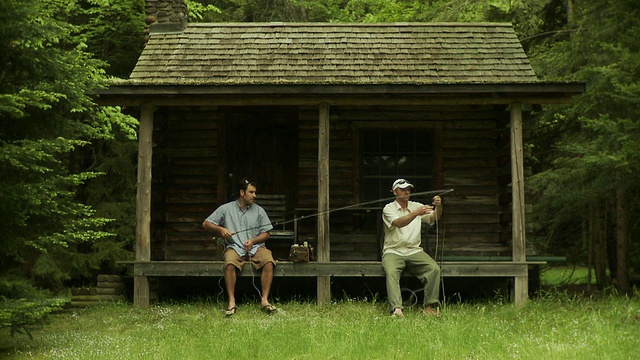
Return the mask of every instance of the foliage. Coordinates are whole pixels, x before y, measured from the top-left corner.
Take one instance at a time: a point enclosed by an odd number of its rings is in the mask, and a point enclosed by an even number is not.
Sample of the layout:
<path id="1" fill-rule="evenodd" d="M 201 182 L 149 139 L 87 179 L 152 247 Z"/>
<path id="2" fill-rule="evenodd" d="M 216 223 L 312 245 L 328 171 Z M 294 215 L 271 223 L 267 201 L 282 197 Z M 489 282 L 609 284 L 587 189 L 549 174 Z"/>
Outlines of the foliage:
<path id="1" fill-rule="evenodd" d="M 547 0 L 500 0 L 484 1 L 462 0 L 198 0 L 188 0 L 189 8 L 195 10 L 195 16 L 191 16 L 190 21 L 219 22 L 223 21 L 256 22 L 283 21 L 312 22 L 443 22 L 479 22 L 483 21 L 514 22 L 518 32 L 524 36 L 534 35 L 546 23 L 538 14 L 557 9 Z"/>
<path id="2" fill-rule="evenodd" d="M 0 329 L 8 328 L 11 336 L 18 334 L 26 334 L 33 338 L 31 332 L 34 329 L 39 328 L 47 323 L 48 315 L 61 308 L 65 301 L 63 298 L 53 298 L 48 292 L 36 289 L 26 280 L 11 276 L 9 277 L 0 277 Z"/>
<path id="3" fill-rule="evenodd" d="M 83 12 L 76 1 L 22 1 L 12 0 L 0 2 L 0 32 L 2 36 L 0 59 L 0 169 L 0 241 L 5 251 L 0 257 L 0 272 L 26 262 L 32 276 L 48 286 L 58 287 L 77 273 L 86 273 L 91 264 L 86 262 L 70 261 L 79 250 L 98 240 L 110 238 L 112 234 L 104 230 L 105 225 L 111 222 L 111 218 L 96 216 L 94 209 L 80 201 L 78 190 L 89 180 L 101 175 L 100 171 L 88 171 L 82 167 L 82 158 L 77 155 L 94 140 L 113 138 L 113 127 L 117 126 L 130 136 L 134 134 L 135 121 L 112 108 L 99 108 L 90 96 L 104 84 L 105 73 L 103 67 L 105 63 L 92 57 L 86 50 L 84 27 L 73 23 Z"/>
<path id="4" fill-rule="evenodd" d="M 185 2 L 187 6 L 189 14 L 188 14 L 190 22 L 197 22 L 202 21 L 206 18 L 214 17 L 219 14 L 221 14 L 221 10 L 215 6 L 211 4 L 205 5 L 197 1 L 193 0 L 186 0 Z"/>
<path id="5" fill-rule="evenodd" d="M 536 131 L 539 167 L 542 171 L 531 179 L 531 185 L 538 195 L 534 220 L 540 225 L 544 225 L 545 242 L 549 248 L 562 247 L 575 254 L 583 254 L 580 229 L 590 206 L 600 207 L 611 216 L 615 217 L 614 208 L 609 206 L 618 189 L 625 189 L 628 198 L 636 198 L 640 192 L 639 182 L 640 174 L 640 106 L 640 50 L 637 39 L 640 35 L 640 6 L 634 1 L 623 1 L 613 4 L 605 1 L 579 2 L 575 13 L 576 29 L 570 36 L 559 32 L 553 37 L 539 40 L 531 48 L 532 61 L 539 74 L 547 80 L 563 80 L 584 81 L 587 85 L 587 93 L 577 97 L 568 105 L 554 107 L 540 114 Z M 630 239 L 637 238 L 639 232 L 638 223 L 633 221 L 630 225 Z M 630 202 L 629 219 L 637 219 L 639 210 L 636 204 Z M 632 254 L 640 253 L 640 244 L 632 243 Z M 638 256 L 631 256 L 632 267 L 639 268 Z"/>
<path id="6" fill-rule="evenodd" d="M 189 0 L 186 2 L 190 11 L 190 18 L 189 21 L 198 22 L 268 22 L 287 21 L 291 22 L 320 21 L 327 21 L 329 18 L 329 4 L 341 2 L 338 0 L 326 0 L 322 1 L 312 0 L 197 0 Z M 195 15 L 191 15 L 192 11 Z"/>
<path id="7" fill-rule="evenodd" d="M 131 259 L 133 255 L 132 248 L 135 238 L 136 219 L 135 214 L 135 200 L 137 153 L 137 142 L 133 141 L 122 131 L 115 128 L 114 138 L 96 140 L 86 149 L 84 156 L 87 169 L 107 174 L 88 181 L 82 190 L 82 198 L 95 209 L 98 216 L 108 217 L 115 220 L 105 225 L 105 230 L 115 236 L 92 243 L 85 260 L 93 265 L 89 268 L 100 268 L 101 272 L 108 273 L 116 273 L 122 270 L 115 266 L 117 260 Z M 85 279 L 92 276 L 95 280 L 95 273 L 83 273 Z"/>
<path id="8" fill-rule="evenodd" d="M 367 23 L 386 22 L 397 22 L 414 21 L 416 12 L 420 10 L 422 6 L 418 1 L 410 2 L 394 0 L 390 1 L 386 0 L 354 0 L 346 2 L 341 8 L 333 7 L 331 11 L 332 21 L 343 22 L 363 22 Z"/>
<path id="9" fill-rule="evenodd" d="M 70 21 L 82 27 L 81 38 L 87 45 L 87 51 L 93 54 L 95 58 L 103 60 L 107 64 L 106 72 L 111 75 L 123 78 L 128 77 L 134 66 L 144 46 L 144 36 L 145 0 L 80 0 L 78 12 Z"/>

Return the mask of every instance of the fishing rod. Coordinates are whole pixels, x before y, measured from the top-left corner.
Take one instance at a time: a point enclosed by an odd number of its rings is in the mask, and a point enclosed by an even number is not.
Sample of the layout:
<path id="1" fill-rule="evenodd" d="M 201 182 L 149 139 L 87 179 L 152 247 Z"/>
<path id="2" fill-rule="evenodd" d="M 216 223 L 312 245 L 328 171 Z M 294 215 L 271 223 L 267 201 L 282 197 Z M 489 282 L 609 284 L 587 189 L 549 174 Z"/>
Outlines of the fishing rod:
<path id="1" fill-rule="evenodd" d="M 274 227 L 283 225 L 301 220 L 335 212 L 377 203 L 382 202 L 387 202 L 392 200 L 396 200 L 396 196 L 388 198 L 383 198 L 371 201 L 354 204 L 338 208 L 323 211 L 312 214 L 302 216 L 292 219 L 284 221 L 269 224 Z M 452 189 L 439 189 L 441 190 L 436 190 L 414 193 L 409 194 L 412 197 L 419 197 L 428 195 L 439 196 L 455 191 Z M 263 224 L 261 225 L 252 227 L 232 233 L 232 235 L 253 230 L 268 224 Z"/>

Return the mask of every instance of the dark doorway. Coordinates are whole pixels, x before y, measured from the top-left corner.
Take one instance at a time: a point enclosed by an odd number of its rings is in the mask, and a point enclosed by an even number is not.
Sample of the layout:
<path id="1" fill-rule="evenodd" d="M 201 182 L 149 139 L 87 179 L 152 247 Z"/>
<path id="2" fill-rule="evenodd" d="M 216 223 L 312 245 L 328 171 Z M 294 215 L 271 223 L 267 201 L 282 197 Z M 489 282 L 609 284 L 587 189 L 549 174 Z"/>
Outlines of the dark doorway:
<path id="1" fill-rule="evenodd" d="M 298 115 L 297 108 L 262 107 L 235 109 L 226 114 L 224 124 L 224 134 L 226 173 L 227 178 L 225 182 L 226 193 L 231 197 L 236 197 L 236 185 L 244 176 L 258 183 L 258 194 L 279 194 L 286 195 L 288 206 L 294 203 L 297 170 L 298 124 Z"/>

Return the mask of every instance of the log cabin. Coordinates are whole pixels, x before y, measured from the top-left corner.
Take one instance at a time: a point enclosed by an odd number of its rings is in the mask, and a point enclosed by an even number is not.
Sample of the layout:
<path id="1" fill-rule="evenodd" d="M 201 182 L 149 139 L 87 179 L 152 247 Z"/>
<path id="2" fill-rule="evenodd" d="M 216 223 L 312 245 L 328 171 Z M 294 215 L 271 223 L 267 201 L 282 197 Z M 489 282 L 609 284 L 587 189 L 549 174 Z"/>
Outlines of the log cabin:
<path id="1" fill-rule="evenodd" d="M 380 264 L 380 209 L 391 200 L 390 185 L 395 178 L 404 177 L 416 184 L 416 192 L 453 188 L 444 197 L 445 214 L 436 229 L 424 233 L 425 248 L 442 266 L 443 276 L 507 277 L 513 280 L 513 300 L 520 305 L 528 298 L 528 268 L 539 263 L 526 243 L 525 175 L 528 170 L 523 142 L 523 124 L 534 106 L 568 102 L 572 96 L 584 92 L 584 83 L 539 81 L 510 23 L 392 23 L 360 24 L 322 23 L 188 23 L 186 6 L 182 0 L 147 0 L 148 41 L 129 79 L 117 79 L 99 93 L 98 104 L 135 109 L 140 119 L 139 137 L 135 261 L 127 262 L 133 266 L 135 306 L 146 307 L 149 303 L 149 278 L 171 276 L 221 276 L 220 245 L 200 226 L 205 217 L 236 193 L 234 184 L 245 175 L 259 182 L 257 202 L 266 207 L 277 226 L 267 244 L 277 258 L 286 259 L 291 244 L 309 242 L 316 250 L 316 261 L 305 264 L 280 261 L 275 275 L 316 277 L 318 304 L 331 301 L 330 279 L 336 276 L 384 276 Z M 430 202 L 431 194 L 416 201 Z"/>

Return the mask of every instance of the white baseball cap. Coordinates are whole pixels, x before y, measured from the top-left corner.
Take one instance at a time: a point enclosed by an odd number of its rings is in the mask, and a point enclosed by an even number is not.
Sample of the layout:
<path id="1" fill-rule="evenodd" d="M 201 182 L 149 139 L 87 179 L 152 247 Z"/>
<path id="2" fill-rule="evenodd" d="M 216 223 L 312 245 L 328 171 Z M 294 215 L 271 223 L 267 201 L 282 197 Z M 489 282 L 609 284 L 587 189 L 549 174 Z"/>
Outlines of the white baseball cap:
<path id="1" fill-rule="evenodd" d="M 398 188 L 404 189 L 409 187 L 413 188 L 414 186 L 406 180 L 404 179 L 398 179 L 394 181 L 392 187 L 392 191 L 397 189 Z"/>

